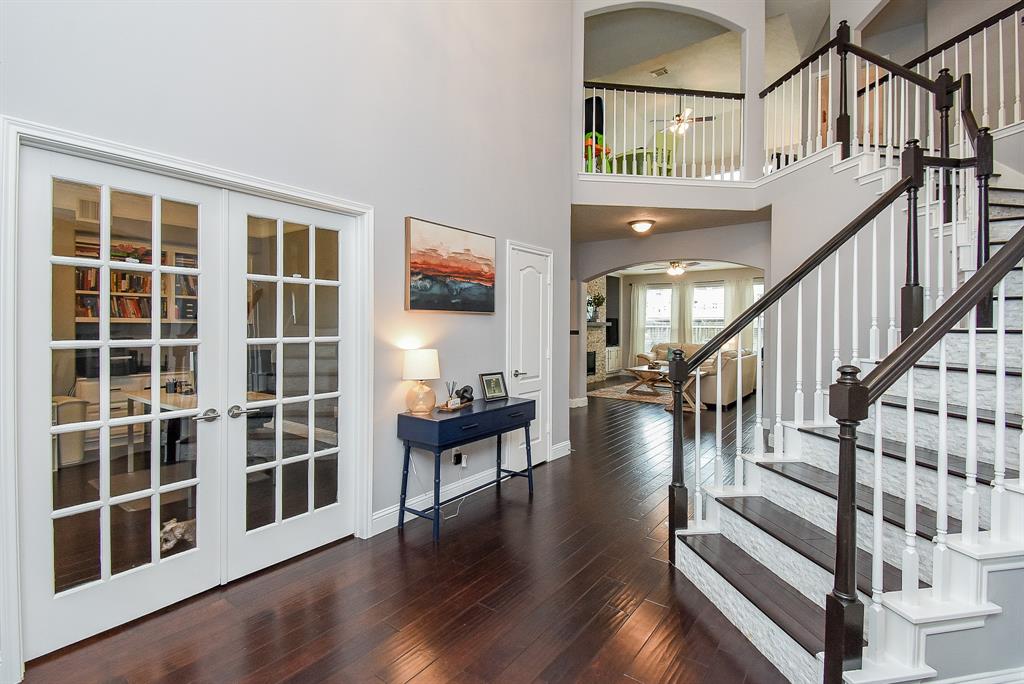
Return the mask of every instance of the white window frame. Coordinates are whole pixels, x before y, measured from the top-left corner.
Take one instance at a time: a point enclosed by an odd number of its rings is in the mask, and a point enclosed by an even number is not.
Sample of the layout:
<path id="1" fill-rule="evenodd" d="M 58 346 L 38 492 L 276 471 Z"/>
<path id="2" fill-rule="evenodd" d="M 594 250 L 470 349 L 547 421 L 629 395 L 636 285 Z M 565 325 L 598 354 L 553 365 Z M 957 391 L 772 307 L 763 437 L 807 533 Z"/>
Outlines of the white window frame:
<path id="1" fill-rule="evenodd" d="M 355 522 L 356 536 L 370 537 L 372 516 L 373 296 L 373 206 L 363 204 L 151 151 L 0 114 L 0 311 L 0 376 L 9 381 L 0 383 L 0 683 L 21 681 L 24 671 L 20 614 L 21 610 L 19 528 L 18 445 L 17 424 L 19 407 L 15 381 L 19 350 L 15 346 L 18 305 L 17 268 L 19 154 L 23 147 L 35 147 L 187 180 L 223 189 L 225 204 L 230 190 L 355 217 L 359 271 L 352 281 L 363 284 L 351 317 L 360 333 L 353 336 L 352 351 L 359 360 L 353 366 L 362 369 L 361 376 L 352 380 L 365 394 L 353 403 L 359 415 L 353 417 L 356 445 Z"/>
<path id="2" fill-rule="evenodd" d="M 645 334 L 645 349 L 650 350 L 656 342 L 651 341 L 649 342 L 647 332 L 648 325 L 647 310 L 647 298 L 653 290 L 667 290 L 669 293 L 670 301 L 669 324 L 668 323 L 669 330 L 667 342 L 674 342 L 678 340 L 671 340 L 672 335 L 671 331 L 673 327 L 674 320 L 678 315 L 671 305 L 672 292 L 673 286 L 667 283 L 648 284 L 645 294 L 644 309 L 644 319 L 643 323 Z"/>
<path id="3" fill-rule="evenodd" d="M 706 281 L 693 283 L 692 289 L 695 297 L 696 291 L 701 288 L 708 288 L 717 287 L 721 289 L 722 293 L 722 316 L 720 330 L 724 328 L 726 324 L 725 315 L 725 281 L 717 280 L 719 281 Z M 691 304 L 691 310 L 690 333 L 691 339 L 697 340 L 696 327 L 697 318 L 693 312 L 693 307 Z M 715 335 L 712 335 L 702 342 L 710 340 Z M 717 319 L 699 319 L 702 320 L 719 320 Z"/>

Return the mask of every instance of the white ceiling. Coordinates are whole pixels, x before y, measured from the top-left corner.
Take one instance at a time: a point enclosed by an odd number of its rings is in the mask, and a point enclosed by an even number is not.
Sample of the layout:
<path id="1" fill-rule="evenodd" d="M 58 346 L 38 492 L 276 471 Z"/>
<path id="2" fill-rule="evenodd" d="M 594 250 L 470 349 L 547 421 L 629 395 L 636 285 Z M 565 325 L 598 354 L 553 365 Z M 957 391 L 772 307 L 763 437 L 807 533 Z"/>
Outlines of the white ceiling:
<path id="1" fill-rule="evenodd" d="M 669 261 L 664 261 L 637 265 L 609 274 L 615 276 L 655 275 L 666 272 L 669 266 Z M 686 272 L 735 269 L 750 268 L 746 266 L 729 262 L 711 261 L 700 261 L 695 264 L 686 266 Z M 685 259 L 683 263 L 688 263 Z"/>
<path id="2" fill-rule="evenodd" d="M 602 205 L 573 205 L 571 209 L 571 234 L 573 242 L 588 242 L 613 239 L 645 239 L 650 235 L 771 220 L 770 206 L 756 211 L 662 208 Z M 630 229 L 627 222 L 639 219 L 648 219 L 656 221 L 654 228 L 646 234 L 640 235 Z"/>

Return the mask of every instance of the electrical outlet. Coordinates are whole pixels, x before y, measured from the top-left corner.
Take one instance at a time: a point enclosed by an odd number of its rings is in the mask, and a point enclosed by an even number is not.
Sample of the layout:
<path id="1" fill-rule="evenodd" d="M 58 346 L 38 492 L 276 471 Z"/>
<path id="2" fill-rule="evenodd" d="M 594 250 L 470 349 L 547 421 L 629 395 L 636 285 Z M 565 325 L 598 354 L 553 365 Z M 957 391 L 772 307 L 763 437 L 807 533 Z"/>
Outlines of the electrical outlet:
<path id="1" fill-rule="evenodd" d="M 461 455 L 461 464 L 462 468 L 467 468 L 468 466 L 468 455 Z"/>
<path id="2" fill-rule="evenodd" d="M 452 452 L 452 465 L 465 465 L 464 460 L 464 456 L 462 452 L 457 450 Z"/>

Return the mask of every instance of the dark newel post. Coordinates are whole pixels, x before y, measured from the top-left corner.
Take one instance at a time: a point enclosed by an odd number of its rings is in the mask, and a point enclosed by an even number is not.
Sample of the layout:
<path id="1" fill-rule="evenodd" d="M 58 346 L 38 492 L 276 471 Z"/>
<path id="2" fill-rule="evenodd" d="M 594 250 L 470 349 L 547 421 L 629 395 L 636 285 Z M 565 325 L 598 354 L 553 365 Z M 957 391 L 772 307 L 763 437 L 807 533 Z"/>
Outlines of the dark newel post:
<path id="1" fill-rule="evenodd" d="M 924 155 L 917 139 L 908 141 L 901 159 L 901 170 L 903 177 L 911 177 L 913 183 L 907 192 L 908 204 L 907 208 L 906 265 L 906 280 L 901 292 L 901 335 L 904 340 L 923 322 L 924 312 L 924 298 L 923 289 L 919 281 L 918 244 L 918 189 L 924 185 Z"/>
<path id="2" fill-rule="evenodd" d="M 939 114 L 939 131 L 940 157 L 949 158 L 950 154 L 950 140 L 949 113 L 952 106 L 955 89 L 955 83 L 947 68 L 942 68 L 935 80 L 935 107 Z M 943 211 L 943 222 L 948 223 L 952 221 L 952 212 L 953 200 L 951 194 L 951 171 L 945 167 L 941 172 L 944 202 Z"/>
<path id="3" fill-rule="evenodd" d="M 676 547 L 675 530 L 687 528 L 688 516 L 688 494 L 684 481 L 683 456 L 683 404 L 682 389 L 689 372 L 686 361 L 681 350 L 675 349 L 669 362 L 669 375 L 672 385 L 673 408 L 672 453 L 672 480 L 669 490 L 669 509 L 668 513 L 669 537 L 669 560 L 674 566 L 676 555 Z"/>
<path id="4" fill-rule="evenodd" d="M 849 157 L 851 153 L 851 129 L 848 98 L 847 46 L 850 42 L 850 28 L 846 20 L 842 20 L 836 32 L 837 50 L 840 58 L 839 113 L 836 120 L 836 127 L 837 139 L 841 144 L 841 154 L 844 159 Z"/>
<path id="5" fill-rule="evenodd" d="M 856 582 L 856 556 L 857 552 L 855 491 L 856 487 L 856 436 L 858 425 L 868 417 L 868 393 L 858 376 L 860 370 L 856 367 L 847 365 L 839 368 L 840 378 L 829 388 L 829 412 L 838 421 L 840 428 L 838 504 L 836 530 L 836 567 L 833 590 L 826 598 L 825 684 L 843 684 L 843 670 L 859 669 L 862 665 L 862 657 L 864 626 L 864 607 L 857 595 Z"/>
<path id="6" fill-rule="evenodd" d="M 988 128 L 980 128 L 975 146 L 977 163 L 976 170 L 976 176 L 978 183 L 977 270 L 989 260 L 990 254 L 989 235 L 990 231 L 989 200 L 989 182 L 993 169 L 993 140 Z M 976 325 L 980 328 L 993 328 L 993 301 L 991 297 L 987 297 L 980 302 L 976 310 Z"/>

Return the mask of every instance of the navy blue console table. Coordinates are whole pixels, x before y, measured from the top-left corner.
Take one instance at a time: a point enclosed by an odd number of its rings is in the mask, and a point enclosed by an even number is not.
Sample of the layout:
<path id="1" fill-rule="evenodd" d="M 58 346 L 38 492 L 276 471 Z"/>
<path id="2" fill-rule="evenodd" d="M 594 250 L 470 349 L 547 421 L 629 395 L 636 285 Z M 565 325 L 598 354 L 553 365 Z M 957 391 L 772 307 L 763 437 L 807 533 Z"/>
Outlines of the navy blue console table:
<path id="1" fill-rule="evenodd" d="M 435 409 L 430 415 L 398 414 L 398 437 L 404 442 L 404 458 L 399 511 L 399 530 L 404 527 L 405 512 L 433 521 L 433 541 L 438 542 L 440 534 L 440 506 L 494 484 L 500 487 L 501 481 L 513 477 L 527 477 L 530 490 L 533 494 L 532 459 L 529 422 L 535 418 L 535 401 L 531 399 L 509 398 L 487 402 L 479 399 L 457 412 L 441 412 Z M 496 478 L 446 501 L 440 501 L 441 451 L 496 436 Z M 434 454 L 434 504 L 430 512 L 406 507 L 406 501 L 411 448 L 421 448 Z M 503 468 L 501 461 L 501 438 L 502 434 L 523 428 L 525 435 L 527 467 L 523 472 Z"/>

